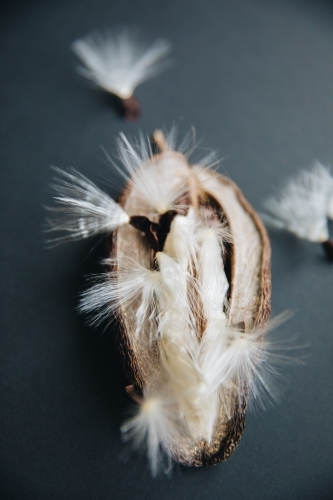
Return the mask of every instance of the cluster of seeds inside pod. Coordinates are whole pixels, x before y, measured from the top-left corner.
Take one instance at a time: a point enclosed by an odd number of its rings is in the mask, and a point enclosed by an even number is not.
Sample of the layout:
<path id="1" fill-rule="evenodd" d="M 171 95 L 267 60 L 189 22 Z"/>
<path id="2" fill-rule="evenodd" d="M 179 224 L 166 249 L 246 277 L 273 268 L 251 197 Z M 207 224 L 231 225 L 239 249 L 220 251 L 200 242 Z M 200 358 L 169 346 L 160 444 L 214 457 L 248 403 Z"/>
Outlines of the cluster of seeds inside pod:
<path id="1" fill-rule="evenodd" d="M 260 368 L 259 357 L 264 360 L 263 367 L 267 366 L 268 354 L 265 350 L 262 331 L 248 331 L 244 335 L 244 324 L 230 325 L 229 302 L 234 270 L 234 252 L 229 223 L 220 202 L 209 194 L 195 167 L 189 166 L 186 155 L 173 151 L 169 141 L 159 133 L 154 136 L 162 153 L 153 155 L 151 147 L 142 136 L 138 143 L 131 144 L 123 134 L 118 141 L 118 157 L 124 168 L 115 167 L 127 180 L 127 194 L 124 203 L 117 203 L 88 179 L 74 170 L 67 172 L 55 169 L 61 177 L 56 179 L 54 184 L 56 208 L 50 208 L 55 215 L 49 222 L 49 231 L 62 231 L 63 235 L 54 239 L 55 243 L 118 230 L 116 239 L 120 241 L 114 256 L 105 260 L 109 271 L 96 277 L 95 284 L 81 294 L 80 311 L 91 314 L 93 324 L 117 314 L 126 327 L 126 340 L 129 352 L 135 353 L 130 361 L 133 374 L 138 386 L 128 388 L 128 392 L 138 404 L 137 414 L 123 424 L 122 429 L 124 438 L 133 440 L 134 446 L 146 446 L 153 473 L 158 469 L 162 449 L 184 463 L 193 463 L 194 458 L 189 451 L 189 458 L 181 458 L 175 450 L 175 443 L 186 443 L 185 448 L 193 449 L 201 443 L 217 446 L 221 442 L 224 426 L 232 419 L 237 408 L 242 408 L 255 373 Z M 264 380 L 260 375 L 258 384 L 251 384 L 255 391 L 269 392 Z M 208 155 L 200 164 L 200 171 L 210 164 L 212 158 Z"/>
<path id="2" fill-rule="evenodd" d="M 211 267 L 211 275 L 215 274 L 212 266 L 216 265 L 216 273 L 220 278 L 221 292 L 218 298 L 211 297 L 210 301 L 214 303 L 215 313 L 224 317 L 227 310 L 228 300 L 230 296 L 232 240 L 227 221 L 218 203 L 206 193 L 202 193 L 198 200 L 198 209 L 196 210 L 191 206 L 189 197 L 184 198 L 179 204 L 179 210 L 170 210 L 159 216 L 157 223 L 144 216 L 131 216 L 128 223 L 145 234 L 146 239 L 151 249 L 150 256 L 150 265 L 152 270 L 160 271 L 159 264 L 162 252 L 173 259 L 180 266 L 178 270 L 184 273 L 187 282 L 184 290 L 187 295 L 195 321 L 195 329 L 198 339 L 201 339 L 208 321 L 205 315 L 204 305 L 205 301 L 202 296 L 210 285 L 211 277 L 209 273 L 205 277 L 205 272 L 202 268 L 206 255 L 201 255 L 205 252 L 215 250 L 215 254 L 210 256 L 213 260 Z M 206 290 L 202 290 L 205 285 Z"/>
<path id="3" fill-rule="evenodd" d="M 147 315 L 150 322 L 155 319 L 156 331 L 150 333 L 150 342 L 155 342 L 159 352 L 160 366 L 153 380 L 149 380 L 150 386 L 143 389 L 145 403 L 136 419 L 146 419 L 148 409 L 161 412 L 162 407 L 170 417 L 170 422 L 183 429 L 194 440 L 202 439 L 211 441 L 221 395 L 219 391 L 223 377 L 221 370 L 217 373 L 215 368 L 222 354 L 230 344 L 230 332 L 227 325 L 228 294 L 231 268 L 230 262 L 231 234 L 221 208 L 211 197 L 202 195 L 198 198 L 197 209 L 192 205 L 184 208 L 183 199 L 179 211 L 171 210 L 161 215 L 158 223 L 153 223 L 146 218 L 138 216 L 131 216 L 130 224 L 144 232 L 151 247 L 151 280 L 152 286 L 147 296 L 147 290 L 142 291 L 142 300 L 138 307 L 136 331 L 139 336 L 147 334 L 140 330 L 146 323 Z M 233 373 L 225 381 L 225 398 L 232 387 Z M 161 405 L 146 403 L 154 400 L 164 394 L 165 403 Z M 127 433 L 128 423 L 122 429 Z M 227 266 L 229 279 L 224 271 Z M 142 318 L 143 310 L 146 317 Z"/>

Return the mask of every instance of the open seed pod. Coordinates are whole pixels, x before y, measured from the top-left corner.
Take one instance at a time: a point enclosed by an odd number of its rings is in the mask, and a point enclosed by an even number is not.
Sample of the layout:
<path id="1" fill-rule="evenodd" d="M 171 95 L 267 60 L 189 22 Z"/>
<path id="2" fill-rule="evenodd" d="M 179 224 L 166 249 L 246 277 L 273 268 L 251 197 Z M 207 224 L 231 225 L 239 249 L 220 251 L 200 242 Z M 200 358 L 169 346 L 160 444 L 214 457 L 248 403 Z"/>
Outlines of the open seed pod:
<path id="1" fill-rule="evenodd" d="M 242 381 L 236 372 L 223 373 L 223 357 L 230 347 L 233 332 L 237 330 L 238 342 L 258 330 L 256 355 L 258 359 L 251 360 L 253 373 L 260 355 L 260 343 L 263 339 L 265 325 L 270 315 L 270 243 L 264 226 L 257 214 L 246 200 L 238 187 L 228 178 L 200 165 L 189 165 L 186 156 L 170 149 L 162 133 L 158 131 L 153 135 L 159 152 L 142 164 L 142 169 L 151 168 L 162 190 L 166 175 L 176 184 L 182 185 L 181 193 L 174 207 L 166 212 L 153 210 L 146 196 L 131 181 L 126 185 L 118 200 L 119 204 L 129 216 L 145 216 L 164 229 L 158 237 L 157 247 L 148 243 L 147 232 L 138 230 L 132 225 L 125 225 L 116 230 L 109 239 L 109 255 L 112 259 L 112 273 L 121 280 L 122 270 L 131 262 L 156 272 L 162 271 L 161 254 L 167 253 L 181 265 L 170 274 L 177 271 L 186 273 L 185 288 L 188 298 L 181 310 L 190 309 L 186 312 L 195 331 L 194 347 L 188 347 L 184 332 L 177 332 L 178 348 L 187 350 L 186 357 L 196 373 L 203 370 L 201 346 L 206 343 L 204 352 L 209 351 L 209 334 L 217 345 L 207 359 L 212 372 L 216 364 L 216 373 L 209 373 L 204 381 L 197 381 L 198 391 L 194 390 L 189 376 L 188 389 L 184 381 L 192 368 L 178 368 L 185 360 L 181 353 L 178 361 L 176 350 L 162 346 L 165 322 L 169 321 L 169 313 L 160 311 L 181 303 L 181 287 L 175 282 L 174 298 L 154 292 L 154 304 L 141 322 L 138 334 L 138 311 L 142 299 L 121 303 L 119 310 L 123 351 L 126 359 L 130 381 L 129 393 L 143 406 L 146 397 L 153 402 L 164 397 L 170 402 L 175 392 L 176 410 L 172 409 L 168 424 L 164 422 L 162 414 L 156 413 L 164 429 L 157 445 L 176 461 L 189 466 L 213 465 L 226 460 L 234 451 L 243 433 L 250 380 Z M 223 294 L 225 298 L 216 308 L 220 323 L 225 323 L 220 334 L 218 326 L 211 335 L 208 326 L 212 314 L 211 302 L 215 297 L 205 297 L 205 293 L 210 293 L 209 279 L 212 279 L 212 294 L 218 298 L 220 294 L 215 278 L 223 272 L 227 281 Z M 205 231 L 200 233 L 202 224 L 209 228 L 222 228 L 222 241 L 217 257 L 212 249 L 215 243 L 208 244 L 207 253 L 202 256 L 211 262 L 201 262 L 199 252 L 207 240 Z M 174 222 L 178 216 L 181 223 L 190 217 L 195 220 L 184 238 L 189 255 L 182 265 L 180 237 Z M 145 434 L 149 441 L 149 428 L 137 429 L 137 416 L 125 426 L 124 433 L 140 441 L 142 436 L 135 436 L 137 432 Z M 154 472 L 158 458 L 156 450 L 150 450 L 148 442 L 148 451 Z M 213 380 L 215 376 L 221 379 L 212 383 L 214 387 L 208 397 L 206 390 L 207 377 Z M 210 421 L 210 430 L 202 431 L 200 419 L 204 422 Z M 193 235 L 201 233 L 194 244 L 191 239 Z M 185 394 L 186 404 L 182 406 L 181 395 Z M 161 302 L 165 299 L 172 301 L 167 306 Z M 204 410 L 206 404 L 211 408 L 207 415 Z M 221 344 L 220 339 L 224 334 L 226 339 Z M 151 406 L 143 411 L 149 413 Z M 231 360 L 226 356 L 226 365 Z"/>
<path id="2" fill-rule="evenodd" d="M 209 156 L 202 160 L 199 165 L 190 165 L 186 154 L 174 150 L 172 132 L 166 139 L 160 131 L 154 133 L 155 146 L 161 151 L 155 154 L 144 138 L 132 145 L 122 133 L 118 141 L 118 157 L 125 170 L 110 160 L 128 181 L 117 203 L 93 183 L 73 169 L 68 172 L 55 168 L 59 176 L 53 185 L 57 207 L 51 209 L 55 217 L 49 221 L 49 231 L 61 231 L 63 235 L 54 239 L 53 244 L 106 232 L 108 244 L 107 269 L 92 287 L 81 295 L 80 311 L 92 314 L 92 323 L 117 315 L 122 333 L 121 347 L 126 360 L 130 385 L 125 389 L 137 403 L 137 413 L 122 425 L 124 439 L 131 440 L 135 448 L 147 449 L 153 475 L 172 459 L 189 466 L 211 465 L 227 459 L 235 449 L 244 429 L 246 407 L 250 396 L 259 401 L 274 395 L 270 385 L 272 375 L 276 375 L 274 349 L 265 338 L 266 323 L 270 314 L 270 245 L 265 229 L 260 219 L 233 182 L 211 170 Z"/>

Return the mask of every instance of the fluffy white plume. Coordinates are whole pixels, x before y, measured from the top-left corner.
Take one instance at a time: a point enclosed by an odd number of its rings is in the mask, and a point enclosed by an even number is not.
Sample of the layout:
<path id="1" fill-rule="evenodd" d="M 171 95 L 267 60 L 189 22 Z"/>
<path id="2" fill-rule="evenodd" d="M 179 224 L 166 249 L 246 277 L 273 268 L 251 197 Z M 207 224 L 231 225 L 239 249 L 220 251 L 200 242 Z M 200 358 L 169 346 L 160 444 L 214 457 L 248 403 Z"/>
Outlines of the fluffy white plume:
<path id="1" fill-rule="evenodd" d="M 134 448 L 139 450 L 146 449 L 151 469 L 152 475 L 155 477 L 161 468 L 167 473 L 171 467 L 171 458 L 169 454 L 171 445 L 181 432 L 181 422 L 176 418 L 177 410 L 174 403 L 165 392 L 159 390 L 159 393 L 153 392 L 145 396 L 143 403 L 138 407 L 136 415 L 124 422 L 121 428 L 124 441 L 131 441 Z"/>
<path id="2" fill-rule="evenodd" d="M 53 220 L 48 220 L 49 227 L 48 231 L 62 231 L 67 234 L 53 239 L 50 243 L 59 243 L 72 240 L 85 238 L 98 233 L 109 233 L 121 226 L 129 223 L 129 217 L 119 205 L 111 198 L 85 177 L 73 169 L 69 172 L 64 171 L 59 168 L 54 167 L 54 170 L 64 178 L 56 178 L 52 187 L 57 195 L 53 198 L 59 207 L 48 207 L 48 209 L 56 214 Z"/>
<path id="3" fill-rule="evenodd" d="M 152 77 L 164 69 L 166 64 L 161 62 L 170 53 L 171 45 L 166 41 L 161 39 L 156 41 L 148 47 L 141 42 L 132 34 L 127 31 L 123 31 L 116 33 L 108 31 L 105 32 L 95 32 L 83 39 L 76 40 L 72 45 L 72 49 L 85 66 L 79 68 L 79 72 L 84 76 L 106 90 L 124 99 L 131 97 L 135 88 L 144 81 Z"/>
<path id="4" fill-rule="evenodd" d="M 119 135 L 115 160 L 104 150 L 108 160 L 132 187 L 134 193 L 138 199 L 143 201 L 144 206 L 150 206 L 155 213 L 163 214 L 169 210 L 180 210 L 179 201 L 192 190 L 196 190 L 199 184 L 195 174 L 195 167 L 189 167 L 187 161 L 195 149 L 195 145 L 189 150 L 189 135 L 184 139 L 177 149 L 183 154 L 177 154 L 174 150 L 176 143 L 176 128 L 172 127 L 166 136 L 160 131 L 156 134 L 162 136 L 164 150 L 163 154 L 154 158 L 150 138 L 140 134 L 138 138 L 131 142 L 122 132 Z M 204 157 L 200 159 L 200 166 L 212 167 L 216 162 L 215 153 L 211 152 Z"/>
<path id="5" fill-rule="evenodd" d="M 131 184 L 135 194 L 156 212 L 162 214 L 168 211 L 176 208 L 176 202 L 188 191 L 187 178 L 179 175 L 179 162 L 185 162 L 173 153 L 166 153 L 156 161 L 152 156 L 152 152 L 149 138 L 140 134 L 139 140 L 132 143 L 128 140 L 124 134 L 121 132 L 117 142 L 117 154 L 123 168 L 119 168 L 113 160 L 107 155 L 109 160 L 127 181 Z"/>
<path id="6" fill-rule="evenodd" d="M 268 198 L 264 205 L 268 213 L 263 215 L 264 220 L 275 227 L 288 230 L 301 238 L 316 242 L 323 242 L 328 240 L 329 236 L 327 222 L 327 217 L 331 211 L 332 205 L 333 181 L 328 170 L 319 163 L 316 163 L 312 170 L 300 172 L 297 176 L 289 181 L 276 198 L 272 197 Z"/>
<path id="7" fill-rule="evenodd" d="M 96 283 L 91 287 L 82 293 L 79 308 L 80 312 L 87 313 L 92 315 L 91 324 L 97 324 L 108 318 L 113 314 L 117 312 L 120 307 L 125 304 L 133 304 L 139 300 L 139 304 L 136 314 L 136 336 L 140 333 L 145 320 L 148 319 L 152 322 L 156 312 L 156 306 L 155 295 L 159 293 L 161 295 L 166 293 L 158 290 L 164 287 L 159 272 L 145 268 L 137 263 L 129 260 L 124 266 L 116 271 L 110 271 L 109 273 L 95 277 Z M 116 263 L 111 259 L 106 259 L 104 263 L 111 266 Z"/>
<path id="8" fill-rule="evenodd" d="M 135 334 L 139 335 L 146 320 L 150 322 L 152 328 L 151 332 L 155 337 L 158 332 L 157 326 L 153 329 L 154 319 L 158 319 L 160 325 L 159 329 L 160 333 L 164 327 L 164 321 L 175 321 L 178 326 L 182 325 L 187 328 L 193 317 L 191 306 L 186 293 L 187 280 L 191 280 L 190 276 L 181 270 L 179 264 L 162 252 L 158 252 L 157 258 L 161 271 L 150 270 L 133 261 L 126 262 L 121 268 L 95 277 L 96 283 L 91 287 L 82 293 L 79 308 L 81 312 L 93 315 L 91 323 L 96 324 L 106 319 L 125 304 L 136 306 L 136 329 Z M 105 259 L 105 263 L 112 266 L 116 263 L 111 259 Z M 174 303 L 178 304 L 175 310 Z"/>
<path id="9" fill-rule="evenodd" d="M 313 182 L 320 186 L 323 192 L 327 189 L 328 196 L 327 217 L 333 220 L 333 178 L 328 167 L 324 167 L 321 163 L 317 161 L 309 172 L 304 172 L 304 175 L 308 175 L 313 178 Z"/>
<path id="10" fill-rule="evenodd" d="M 274 332 L 275 328 L 288 318 L 289 314 L 285 313 L 270 321 L 266 327 L 245 332 L 236 328 L 228 328 L 228 347 L 220 358 L 220 374 L 222 384 L 232 386 L 241 401 L 244 395 L 249 395 L 249 405 L 265 408 L 279 399 L 283 385 L 283 370 L 286 365 L 300 361 L 292 352 L 301 348 L 295 344 L 293 339 L 284 340 Z"/>
<path id="11" fill-rule="evenodd" d="M 245 332 L 239 329 L 227 327 L 226 331 L 227 337 L 227 345 L 220 334 L 220 327 L 212 329 L 210 337 L 205 334 L 200 345 L 199 365 L 206 382 L 205 394 L 208 404 L 211 404 L 211 413 L 207 412 L 207 418 L 211 418 L 213 426 L 215 419 L 214 406 L 222 395 L 227 401 L 231 394 L 236 394 L 241 405 L 244 397 L 248 397 L 248 405 L 253 408 L 259 407 L 265 408 L 274 402 L 278 401 L 283 390 L 284 380 L 283 373 L 286 365 L 290 365 L 301 361 L 300 357 L 294 354 L 295 350 L 299 350 L 300 346 L 295 345 L 294 339 L 283 340 L 280 335 L 276 335 L 273 329 L 289 316 L 284 314 L 269 322 L 265 329 L 256 329 Z M 222 404 L 226 401 L 221 400 Z"/>

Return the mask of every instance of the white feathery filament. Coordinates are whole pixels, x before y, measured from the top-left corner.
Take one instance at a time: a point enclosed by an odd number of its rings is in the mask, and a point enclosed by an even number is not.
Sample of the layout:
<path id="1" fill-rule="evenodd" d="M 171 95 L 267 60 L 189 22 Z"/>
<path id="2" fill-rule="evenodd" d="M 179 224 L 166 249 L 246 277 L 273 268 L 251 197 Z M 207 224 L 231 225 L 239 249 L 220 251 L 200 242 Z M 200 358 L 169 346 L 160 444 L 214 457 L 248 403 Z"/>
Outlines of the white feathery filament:
<path id="1" fill-rule="evenodd" d="M 63 178 L 57 178 L 52 186 L 53 190 L 57 193 L 53 200 L 59 205 L 56 207 L 48 207 L 55 215 L 53 219 L 48 220 L 48 232 L 61 231 L 65 233 L 64 235 L 53 239 L 50 243 L 59 243 L 67 241 L 85 238 L 100 233 L 109 233 L 121 226 L 129 223 L 130 218 L 120 206 L 115 201 L 102 191 L 93 183 L 81 174 L 72 169 L 68 172 L 54 166 L 54 170 Z"/>
<path id="2" fill-rule="evenodd" d="M 108 31 L 104 32 L 95 32 L 85 38 L 76 40 L 72 45 L 72 49 L 84 65 L 78 69 L 79 73 L 99 86 L 123 99 L 131 97 L 136 87 L 146 80 L 156 75 L 166 67 L 166 61 L 161 62 L 169 54 L 171 46 L 168 42 L 162 39 L 157 40 L 149 46 L 145 45 L 131 33 L 127 31 L 114 32 Z"/>
<path id="3" fill-rule="evenodd" d="M 264 220 L 273 226 L 292 232 L 297 236 L 315 242 L 323 242 L 327 241 L 329 237 L 327 221 L 327 217 L 332 217 L 333 201 L 333 179 L 327 169 L 317 162 L 310 171 L 301 171 L 296 177 L 289 180 L 285 186 L 276 197 L 271 196 L 264 204 L 267 214 L 263 214 Z"/>
<path id="4" fill-rule="evenodd" d="M 121 427 L 122 436 L 125 441 L 131 441 L 132 445 L 135 449 L 146 449 L 152 474 L 155 477 L 162 467 L 166 473 L 169 471 L 171 466 L 171 458 L 165 451 L 169 450 L 173 440 L 179 433 L 179 425 L 173 420 L 174 412 L 173 404 L 169 400 L 166 394 L 149 394 L 145 395 L 144 403 L 138 407 L 137 414 L 123 423 Z"/>
<path id="5" fill-rule="evenodd" d="M 138 141 L 132 144 L 123 133 L 120 133 L 117 143 L 117 155 L 124 169 L 120 169 L 110 157 L 109 160 L 132 186 L 134 194 L 146 204 L 159 214 L 163 214 L 169 210 L 177 209 L 177 202 L 188 192 L 188 180 L 186 176 L 180 176 L 178 172 L 184 170 L 184 165 L 187 166 L 185 157 L 175 155 L 173 151 L 168 151 L 158 158 L 151 158 L 152 154 L 149 138 L 140 135 Z"/>

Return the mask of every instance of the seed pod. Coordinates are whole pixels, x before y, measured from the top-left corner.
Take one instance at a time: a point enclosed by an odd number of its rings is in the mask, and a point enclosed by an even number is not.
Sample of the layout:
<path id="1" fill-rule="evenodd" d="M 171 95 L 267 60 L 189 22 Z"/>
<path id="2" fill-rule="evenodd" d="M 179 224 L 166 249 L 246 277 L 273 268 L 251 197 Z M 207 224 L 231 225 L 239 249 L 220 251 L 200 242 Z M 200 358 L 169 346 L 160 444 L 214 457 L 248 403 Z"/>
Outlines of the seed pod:
<path id="1" fill-rule="evenodd" d="M 232 344 L 232 332 L 237 331 L 237 340 L 251 338 L 256 331 L 256 349 L 251 370 L 255 372 L 261 349 L 264 345 L 264 329 L 270 314 L 270 244 L 265 228 L 258 215 L 246 200 L 240 190 L 230 179 L 200 165 L 189 165 L 186 156 L 169 149 L 162 134 L 158 132 L 153 136 L 161 151 L 146 162 L 156 169 L 156 174 L 172 165 L 171 175 L 177 180 L 186 182 L 186 188 L 175 209 L 164 214 L 152 214 L 152 208 L 131 182 L 126 185 L 117 202 L 129 216 L 145 216 L 161 226 L 165 225 L 165 220 L 180 216 L 185 218 L 189 205 L 200 218 L 223 227 L 229 235 L 221 246 L 221 260 L 229 284 L 229 288 L 225 303 L 219 306 L 220 321 L 226 320 L 226 333 L 225 347 L 220 350 L 222 358 Z M 209 399 L 207 385 L 203 391 L 216 414 L 212 422 L 212 432 L 209 438 L 200 435 L 200 431 L 174 433 L 166 439 L 161 439 L 160 446 L 176 461 L 189 466 L 213 465 L 225 460 L 232 454 L 239 442 L 244 429 L 247 398 L 251 383 L 250 379 L 243 380 L 237 375 L 236 371 L 230 371 L 229 377 L 221 372 L 220 383 L 216 383 L 215 400 Z M 128 368 L 131 386 L 128 390 L 139 400 L 151 390 L 152 380 L 170 380 L 173 372 L 167 369 L 160 376 L 160 366 L 170 361 L 171 351 L 167 351 L 165 362 L 158 345 L 161 341 L 161 313 L 153 313 L 145 317 L 142 329 L 149 341 L 142 341 L 142 335 L 137 335 L 137 316 L 140 300 L 120 304 L 119 313 L 122 335 L 122 345 Z M 136 229 L 131 225 L 123 225 L 109 237 L 109 254 L 112 259 L 112 272 L 117 278 L 129 261 L 137 263 L 144 268 L 162 270 L 156 250 L 152 248 L 143 232 Z M 205 286 L 200 281 L 199 258 L 189 256 L 192 270 L 186 269 L 186 275 L 192 275 L 193 282 L 187 281 L 187 290 L 193 289 L 188 303 L 196 304 L 189 313 L 189 322 L 195 326 L 198 350 L 208 334 L 209 319 L 204 305 L 205 297 L 201 297 Z M 195 349 L 188 348 L 189 359 L 200 370 L 202 366 L 193 353 Z M 191 411 L 194 427 L 199 419 L 194 402 Z M 179 425 L 186 424 L 186 407 L 179 418 Z M 157 332 L 152 341 L 148 333 L 153 327 Z M 157 308 L 163 309 L 162 299 L 156 299 Z M 174 227 L 169 219 L 165 233 Z M 163 251 L 166 235 L 161 237 L 161 251 Z M 193 393 L 188 390 L 185 397 L 190 398 Z M 231 360 L 226 357 L 225 367 Z"/>
<path id="2" fill-rule="evenodd" d="M 129 174 L 115 166 L 128 180 L 118 204 L 88 179 L 74 170 L 66 172 L 56 168 L 58 176 L 53 185 L 57 207 L 50 208 L 54 216 L 49 221 L 49 232 L 61 231 L 64 235 L 51 240 L 52 244 L 102 233 L 108 234 L 108 269 L 93 286 L 81 295 L 80 310 L 93 314 L 92 324 L 118 314 L 122 335 L 121 346 L 127 363 L 130 385 L 125 389 L 138 405 L 137 414 L 123 424 L 121 429 L 125 440 L 132 440 L 135 448 L 146 448 L 153 476 L 172 459 L 189 466 L 211 465 L 226 460 L 237 446 L 244 429 L 246 408 L 249 397 L 263 403 L 263 397 L 276 397 L 271 378 L 279 372 L 276 362 L 281 362 L 281 356 L 276 355 L 276 346 L 265 338 L 270 308 L 270 245 L 265 229 L 258 216 L 233 182 L 209 169 L 207 157 L 198 165 L 190 165 L 186 155 L 172 150 L 172 134 L 167 138 L 158 130 L 153 136 L 160 153 L 153 155 L 151 148 L 143 138 L 133 146 L 122 133 L 118 141 L 118 157 Z"/>

